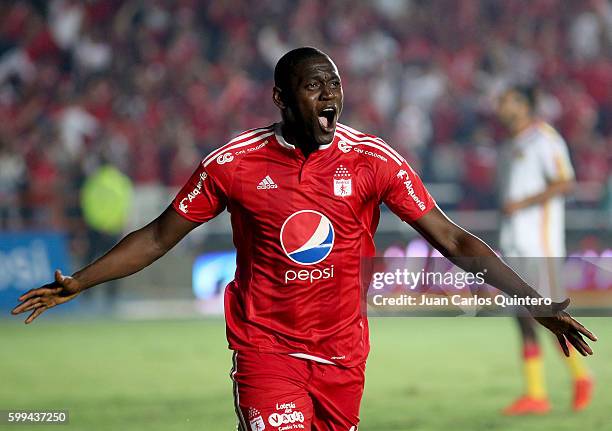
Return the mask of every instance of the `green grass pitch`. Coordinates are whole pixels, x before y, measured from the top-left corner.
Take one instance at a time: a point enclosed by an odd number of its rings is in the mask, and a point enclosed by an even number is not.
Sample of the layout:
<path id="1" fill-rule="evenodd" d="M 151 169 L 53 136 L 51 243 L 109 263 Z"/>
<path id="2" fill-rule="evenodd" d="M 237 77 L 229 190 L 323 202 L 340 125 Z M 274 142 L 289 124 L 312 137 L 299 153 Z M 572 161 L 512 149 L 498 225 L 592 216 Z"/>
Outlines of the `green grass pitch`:
<path id="1" fill-rule="evenodd" d="M 0 426 L 0 429 L 113 430 L 165 431 L 170 430 L 235 430 L 235 424 L 229 375 L 231 354 L 226 348 L 223 322 L 219 320 L 161 321 L 78 321 L 46 320 L 44 316 L 29 327 L 11 320 L 0 322 L 0 409 L 69 409 L 71 423 L 67 426 Z M 539 430 L 612 430 L 612 319 L 591 318 L 583 320 L 601 339 L 594 346 L 596 355 L 587 360 L 597 379 L 594 403 L 585 411 L 574 415 L 570 409 L 570 378 L 550 336 L 545 338 L 545 361 L 548 385 L 553 403 L 553 413 L 545 417 L 505 418 L 498 412 L 521 391 L 517 332 L 511 319 L 500 318 L 371 318 L 372 350 L 367 369 L 366 388 L 362 406 L 360 431 L 457 430 Z"/>

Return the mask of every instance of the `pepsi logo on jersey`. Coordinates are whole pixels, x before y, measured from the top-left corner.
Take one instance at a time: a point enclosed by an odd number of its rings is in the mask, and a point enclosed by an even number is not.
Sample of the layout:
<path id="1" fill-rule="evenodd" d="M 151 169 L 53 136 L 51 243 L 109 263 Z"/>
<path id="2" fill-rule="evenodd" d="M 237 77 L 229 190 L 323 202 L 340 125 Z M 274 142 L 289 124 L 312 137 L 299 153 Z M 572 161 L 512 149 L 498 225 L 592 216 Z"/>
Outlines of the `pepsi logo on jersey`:
<path id="1" fill-rule="evenodd" d="M 286 219 L 281 228 L 280 237 L 281 246 L 289 259 L 297 264 L 305 266 L 317 264 L 327 258 L 333 248 L 335 233 L 331 221 L 323 214 L 314 210 L 301 210 L 292 214 Z M 308 281 L 313 282 L 320 279 L 332 278 L 334 274 L 334 269 L 332 264 L 330 267 L 319 269 L 287 270 L 284 275 L 285 284 L 294 281 Z"/>

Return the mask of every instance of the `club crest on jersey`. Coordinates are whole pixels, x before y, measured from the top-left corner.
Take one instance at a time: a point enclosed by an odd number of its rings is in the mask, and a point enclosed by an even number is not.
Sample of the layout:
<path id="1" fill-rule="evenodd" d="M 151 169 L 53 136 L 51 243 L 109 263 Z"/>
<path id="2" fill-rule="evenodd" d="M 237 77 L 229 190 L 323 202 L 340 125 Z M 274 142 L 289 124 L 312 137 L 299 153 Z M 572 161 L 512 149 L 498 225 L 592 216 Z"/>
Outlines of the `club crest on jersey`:
<path id="1" fill-rule="evenodd" d="M 261 414 L 257 409 L 251 407 L 248 411 L 249 424 L 252 431 L 264 431 L 266 428 L 265 423 Z"/>
<path id="2" fill-rule="evenodd" d="M 333 177 L 334 196 L 346 197 L 352 195 L 352 180 L 351 175 L 347 168 L 342 165 L 340 165 L 336 170 Z"/>
<path id="3" fill-rule="evenodd" d="M 310 210 L 302 210 L 294 213 L 287 218 L 281 227 L 280 240 L 283 250 L 289 259 L 301 265 L 310 265 L 318 263 L 324 260 L 330 253 L 333 247 L 334 241 L 334 230 L 331 221 L 324 215 L 318 211 Z"/>

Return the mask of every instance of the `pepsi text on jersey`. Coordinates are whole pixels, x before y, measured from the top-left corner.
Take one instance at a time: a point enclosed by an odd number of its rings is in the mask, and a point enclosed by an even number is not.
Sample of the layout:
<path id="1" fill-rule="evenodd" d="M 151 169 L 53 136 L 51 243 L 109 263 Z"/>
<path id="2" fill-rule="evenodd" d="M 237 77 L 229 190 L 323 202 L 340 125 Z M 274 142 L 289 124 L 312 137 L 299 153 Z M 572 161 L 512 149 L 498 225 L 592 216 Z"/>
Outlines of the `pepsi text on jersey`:
<path id="1" fill-rule="evenodd" d="M 333 248 L 335 236 L 333 225 L 325 215 L 315 210 L 301 210 L 290 215 L 282 225 L 280 235 L 280 242 L 286 256 L 295 263 L 302 266 L 311 266 L 323 261 L 328 257 Z M 286 285 L 292 282 L 307 282 L 312 283 L 318 280 L 334 278 L 334 265 L 321 268 L 297 268 L 289 269 L 284 272 L 284 284 Z"/>

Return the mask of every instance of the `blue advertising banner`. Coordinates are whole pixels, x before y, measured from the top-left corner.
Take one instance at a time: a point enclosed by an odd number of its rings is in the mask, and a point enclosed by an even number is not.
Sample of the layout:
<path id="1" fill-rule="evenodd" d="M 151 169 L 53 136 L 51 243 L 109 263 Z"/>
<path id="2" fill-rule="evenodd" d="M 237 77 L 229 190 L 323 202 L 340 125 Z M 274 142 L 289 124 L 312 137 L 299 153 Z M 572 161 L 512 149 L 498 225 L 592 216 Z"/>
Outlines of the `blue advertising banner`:
<path id="1" fill-rule="evenodd" d="M 228 283 L 234 279 L 236 268 L 236 251 L 209 252 L 196 258 L 193 267 L 193 291 L 196 298 L 205 300 L 213 298 L 217 296 L 222 296 L 225 288 Z"/>
<path id="2" fill-rule="evenodd" d="M 8 317 L 7 313 L 16 305 L 18 296 L 32 288 L 39 287 L 52 281 L 55 269 L 60 269 L 65 274 L 71 274 L 65 234 L 54 232 L 20 232 L 18 233 L 0 233 L 0 312 L 3 317 Z"/>

